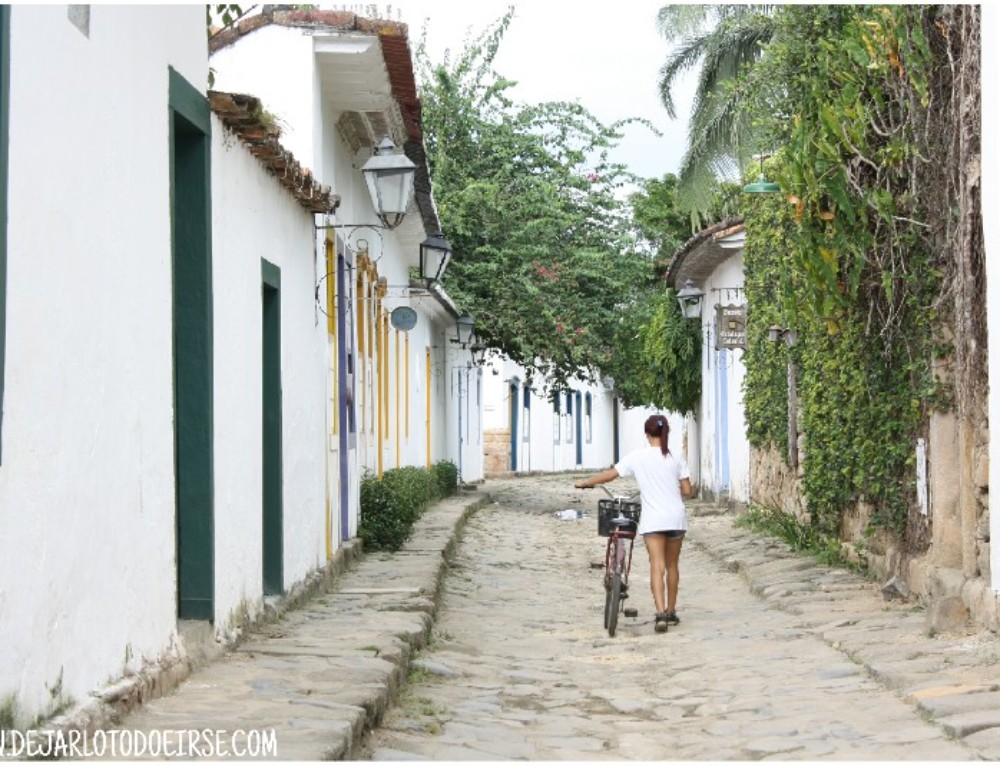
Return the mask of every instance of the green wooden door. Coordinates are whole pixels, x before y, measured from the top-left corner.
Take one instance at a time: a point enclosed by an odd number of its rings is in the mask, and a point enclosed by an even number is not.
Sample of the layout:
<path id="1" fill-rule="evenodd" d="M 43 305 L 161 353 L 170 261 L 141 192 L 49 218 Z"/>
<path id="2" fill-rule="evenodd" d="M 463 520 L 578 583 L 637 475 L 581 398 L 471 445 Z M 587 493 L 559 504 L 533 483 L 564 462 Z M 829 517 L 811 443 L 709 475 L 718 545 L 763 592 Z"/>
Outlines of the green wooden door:
<path id="1" fill-rule="evenodd" d="M 177 596 L 180 619 L 212 620 L 214 616 L 214 470 L 212 282 L 210 191 L 210 110 L 205 97 L 171 68 L 169 74 L 173 323 Z"/>
<path id="2" fill-rule="evenodd" d="M 266 595 L 283 593 L 283 510 L 281 348 L 281 315 L 280 270 L 266 261 L 262 261 L 262 469 L 263 491 L 262 523 L 263 545 L 262 557 L 263 575 L 263 590 Z"/>

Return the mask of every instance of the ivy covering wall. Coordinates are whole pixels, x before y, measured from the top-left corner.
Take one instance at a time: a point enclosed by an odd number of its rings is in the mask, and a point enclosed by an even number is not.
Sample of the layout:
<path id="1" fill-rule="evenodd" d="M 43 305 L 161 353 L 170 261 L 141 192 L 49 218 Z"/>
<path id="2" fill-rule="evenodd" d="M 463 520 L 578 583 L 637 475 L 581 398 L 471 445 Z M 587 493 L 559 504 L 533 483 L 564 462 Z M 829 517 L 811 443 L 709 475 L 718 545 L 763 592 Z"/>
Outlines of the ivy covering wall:
<path id="1" fill-rule="evenodd" d="M 805 435 L 802 486 L 812 522 L 828 534 L 837 534 L 844 511 L 861 501 L 873 509 L 872 524 L 904 535 L 913 523 L 916 439 L 925 434 L 930 411 L 952 406 L 951 379 L 934 380 L 939 361 L 952 360 L 954 348 L 948 341 L 957 292 L 950 284 L 965 253 L 956 251 L 952 236 L 957 209 L 940 204 L 953 168 L 939 168 L 933 149 L 957 120 L 954 65 L 942 76 L 958 45 L 978 45 L 978 39 L 959 41 L 951 10 L 931 6 L 787 6 L 776 11 L 776 33 L 761 62 L 748 74 L 746 83 L 756 94 L 753 110 L 768 144 L 779 148 L 765 170 L 782 185 L 781 195 L 749 195 L 743 208 L 747 233 L 744 261 L 749 312 L 744 395 L 751 445 L 775 445 L 787 459 L 787 364 L 796 365 L 800 431 Z M 767 340 L 770 325 L 795 329 L 799 340 L 791 347 Z"/>
<path id="2" fill-rule="evenodd" d="M 906 305 L 907 337 L 892 344 L 868 326 L 865 305 L 860 301 L 841 306 L 828 316 L 801 309 L 798 300 L 805 292 L 804 277 L 793 265 L 805 244 L 781 199 L 755 202 L 747 207 L 747 244 L 744 254 L 747 300 L 752 309 L 748 317 L 745 393 L 749 441 L 760 448 L 772 443 L 788 461 L 788 364 L 793 364 L 797 375 L 798 429 L 804 434 L 803 487 L 812 522 L 826 534 L 836 534 L 844 510 L 863 499 L 874 510 L 873 523 L 903 533 L 915 492 L 915 443 L 924 432 L 927 409 L 937 401 L 932 371 L 932 302 L 937 278 L 923 257 L 913 257 L 914 289 Z M 795 329 L 798 338 L 792 347 L 767 339 L 770 326 Z"/>

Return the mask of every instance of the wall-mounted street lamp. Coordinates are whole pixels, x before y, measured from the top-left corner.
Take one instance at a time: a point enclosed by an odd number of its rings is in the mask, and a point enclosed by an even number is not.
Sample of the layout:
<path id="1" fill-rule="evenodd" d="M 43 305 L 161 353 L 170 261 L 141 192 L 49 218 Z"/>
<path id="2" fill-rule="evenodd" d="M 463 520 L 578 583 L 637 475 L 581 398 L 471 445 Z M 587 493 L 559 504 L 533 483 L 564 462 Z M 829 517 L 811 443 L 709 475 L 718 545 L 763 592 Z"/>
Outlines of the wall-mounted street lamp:
<path id="1" fill-rule="evenodd" d="M 785 328 L 775 325 L 768 328 L 768 339 L 774 343 L 783 342 L 789 347 L 794 346 L 797 341 L 797 333 L 794 329 Z"/>
<path id="2" fill-rule="evenodd" d="M 362 170 L 370 196 L 374 212 L 382 223 L 381 228 L 376 224 L 354 224 L 350 223 L 317 225 L 315 229 L 346 229 L 352 232 L 361 229 L 369 229 L 376 232 L 380 228 L 392 229 L 398 226 L 404 218 L 412 195 L 416 170 L 415 164 L 403 154 L 397 154 L 395 145 L 390 138 L 386 135 L 374 149 L 372 157 L 363 165 Z"/>
<path id="3" fill-rule="evenodd" d="M 479 343 L 474 343 L 470 349 L 473 362 L 476 367 L 480 367 L 484 364 L 487 347 Z"/>
<path id="4" fill-rule="evenodd" d="M 364 223 L 343 223 L 316 225 L 316 229 L 346 230 L 348 246 L 355 232 L 365 229 L 372 231 L 382 240 L 381 228 L 393 229 L 401 223 L 405 216 L 413 190 L 416 166 L 405 154 L 397 154 L 395 144 L 386 135 L 373 150 L 373 156 L 363 165 L 362 170 L 371 199 L 373 210 L 383 225 Z M 441 234 L 432 234 L 419 245 L 421 272 L 428 286 L 440 279 L 451 256 L 451 247 Z M 357 252 L 367 254 L 369 249 L 367 240 L 357 239 L 355 247 Z M 319 302 L 319 284 L 315 295 Z M 387 285 L 380 288 L 384 294 Z"/>
<path id="5" fill-rule="evenodd" d="M 405 215 L 413 190 L 416 166 L 405 154 L 397 154 L 395 145 L 387 135 L 375 148 L 373 155 L 362 168 L 372 201 L 375 213 L 387 229 L 393 229 L 401 223 Z"/>
<path id="6" fill-rule="evenodd" d="M 691 279 L 687 279 L 681 289 L 676 294 L 682 314 L 686 319 L 696 319 L 700 317 L 702 300 L 704 296 L 704 292 L 695 286 Z"/>
<path id="7" fill-rule="evenodd" d="M 441 233 L 429 235 L 419 246 L 420 274 L 429 287 L 434 282 L 440 281 L 449 262 L 452 252 L 451 246 Z"/>
<path id="8" fill-rule="evenodd" d="M 776 193 L 781 191 L 780 187 L 777 183 L 766 180 L 763 170 L 763 162 L 765 154 L 755 156 L 760 159 L 761 167 L 759 176 L 757 180 L 744 186 L 742 190 L 745 193 Z"/>
<path id="9" fill-rule="evenodd" d="M 473 334 L 474 326 L 474 318 L 468 314 L 463 314 L 456 319 L 456 330 L 457 342 L 464 347 L 469 344 Z"/>

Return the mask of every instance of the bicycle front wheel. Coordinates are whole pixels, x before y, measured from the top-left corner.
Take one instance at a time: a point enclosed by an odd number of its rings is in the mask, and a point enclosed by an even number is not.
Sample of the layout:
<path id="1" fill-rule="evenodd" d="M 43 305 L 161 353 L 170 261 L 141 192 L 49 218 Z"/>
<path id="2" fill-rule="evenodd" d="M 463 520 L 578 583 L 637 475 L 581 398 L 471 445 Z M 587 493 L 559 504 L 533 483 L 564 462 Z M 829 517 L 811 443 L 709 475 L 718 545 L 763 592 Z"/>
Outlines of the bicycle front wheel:
<path id="1" fill-rule="evenodd" d="M 611 577 L 611 586 L 608 592 L 606 604 L 606 626 L 610 637 L 614 637 L 616 630 L 621 600 L 621 572 L 614 572 Z"/>

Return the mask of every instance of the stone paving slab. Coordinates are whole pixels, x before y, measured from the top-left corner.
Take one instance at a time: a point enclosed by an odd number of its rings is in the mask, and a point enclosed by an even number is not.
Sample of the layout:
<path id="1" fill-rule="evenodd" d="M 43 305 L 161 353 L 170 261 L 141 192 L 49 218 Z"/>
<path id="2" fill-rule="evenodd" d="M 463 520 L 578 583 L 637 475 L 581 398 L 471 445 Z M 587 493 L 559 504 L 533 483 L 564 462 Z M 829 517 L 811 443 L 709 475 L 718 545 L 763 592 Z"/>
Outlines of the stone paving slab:
<path id="1" fill-rule="evenodd" d="M 274 729 L 280 760 L 354 759 L 363 753 L 366 736 L 381 723 L 414 669 L 438 683 L 460 684 L 459 719 L 439 722 L 433 712 L 395 722 L 394 743 L 368 754 L 374 760 L 427 760 L 420 749 L 430 735 L 441 739 L 433 758 L 440 760 L 705 760 L 705 741 L 717 740 L 713 760 L 839 760 L 863 753 L 864 760 L 898 760 L 901 747 L 910 748 L 918 760 L 956 760 L 956 752 L 1000 759 L 1000 671 L 995 635 L 924 635 L 924 610 L 913 604 L 883 601 L 879 586 L 848 570 L 824 566 L 733 525 L 733 517 L 695 502 L 687 545 L 714 562 L 724 578 L 740 577 L 748 587 L 747 601 L 735 603 L 749 618 L 718 630 L 696 602 L 684 611 L 701 627 L 701 638 L 671 628 L 670 681 L 650 701 L 647 642 L 655 641 L 645 600 L 638 620 L 624 619 L 618 638 L 594 637 L 591 615 L 553 615 L 552 594 L 524 587 L 552 562 L 499 556 L 488 562 L 492 597 L 524 607 L 519 621 L 499 621 L 488 647 L 474 649 L 449 642 L 425 657 L 448 569 L 450 592 L 478 601 L 483 583 L 465 580 L 462 558 L 446 564 L 467 518 L 490 498 L 485 493 L 463 493 L 427 510 L 406 547 L 396 554 L 368 554 L 335 581 L 332 589 L 253 634 L 236 649 L 191 676 L 174 694 L 152 701 L 120 723 L 126 729 Z M 822 702 L 890 688 L 910 714 L 886 711 L 881 733 L 860 733 L 860 720 L 832 727 Z M 797 674 L 760 685 L 759 666 L 787 660 L 804 635 L 820 640 L 831 656 Z M 698 642 L 714 641 L 731 649 L 712 658 L 711 674 L 725 683 L 708 684 Z M 572 679 L 614 669 L 605 683 L 586 689 Z M 748 616 L 766 608 L 786 613 L 779 625 Z M 662 732 L 668 744 L 650 745 L 650 726 Z M 525 726 L 546 732 L 540 740 L 526 741 Z M 760 726 L 761 717 L 778 716 L 773 726 Z M 914 709 L 935 725 L 911 718 Z M 551 651 L 531 637 L 542 633 Z M 597 552 L 584 554 L 581 572 Z M 547 548 L 546 559 L 562 552 Z"/>
<path id="2" fill-rule="evenodd" d="M 985 760 L 1000 760 L 1000 726 L 983 730 L 966 736 L 964 741 L 978 752 L 981 758 Z"/>
<path id="3" fill-rule="evenodd" d="M 823 584 L 839 601 L 828 609 L 842 614 L 813 628 L 825 641 L 855 661 L 868 676 L 898 693 L 951 736 L 978 752 L 980 758 L 992 760 L 1000 756 L 1000 664 L 995 660 L 1000 640 L 994 634 L 970 627 L 966 633 L 927 636 L 925 610 L 917 604 L 884 601 L 878 584 L 850 571 L 816 563 L 781 544 L 769 546 L 767 556 L 753 534 L 734 525 L 732 516 L 715 515 L 698 519 L 697 535 L 689 535 L 692 544 L 741 575 L 755 594 L 773 607 L 804 616 L 823 611 Z M 800 583 L 799 587 L 783 586 L 785 572 L 794 571 Z M 921 745 L 921 759 L 934 759 L 933 751 Z M 879 760 L 878 755 L 866 752 L 866 759 Z M 797 563 L 791 564 L 788 557 L 797 557 Z"/>
<path id="4" fill-rule="evenodd" d="M 485 484 L 497 504 L 477 514 L 465 532 L 434 628 L 439 639 L 419 655 L 446 670 L 413 681 L 370 739 L 365 755 L 373 760 L 475 760 L 490 752 L 500 759 L 557 760 L 966 760 L 977 755 L 971 738 L 983 738 L 982 753 L 991 752 L 986 728 L 957 740 L 910 697 L 924 684 L 966 684 L 973 674 L 991 675 L 987 652 L 977 653 L 966 636 L 925 636 L 923 610 L 912 604 L 884 602 L 879 586 L 850 571 L 820 565 L 775 541 L 757 538 L 732 524 L 732 516 L 702 513 L 695 503 L 682 564 L 681 626 L 654 635 L 641 552 L 633 563 L 639 618 L 621 620 L 617 637 L 601 636 L 597 579 L 589 564 L 601 554 L 591 521 L 552 521 L 551 509 L 576 508 L 594 496 L 570 490 L 572 478 L 555 477 Z M 888 688 L 872 668 L 878 664 L 901 688 Z"/>
<path id="5" fill-rule="evenodd" d="M 1000 710 L 994 709 L 980 709 L 946 716 L 938 720 L 951 736 L 962 738 L 986 729 L 1000 727 Z"/>
<path id="6" fill-rule="evenodd" d="M 397 554 L 372 553 L 364 556 L 333 583 L 332 590 L 285 614 L 278 622 L 262 627 L 232 651 L 191 676 L 170 695 L 151 701 L 121 722 L 121 728 L 139 732 L 209 730 L 233 733 L 273 729 L 278 761 L 344 760 L 356 757 L 366 732 L 377 725 L 405 681 L 416 651 L 427 644 L 437 604 L 436 598 L 449 554 L 467 517 L 489 497 L 481 493 L 463 492 L 429 508 L 415 526 L 409 543 Z M 227 760 L 227 754 L 203 752 L 211 760 Z"/>
<path id="7" fill-rule="evenodd" d="M 937 696 L 925 696 L 916 703 L 919 708 L 935 718 L 941 718 L 962 713 L 973 712 L 981 710 L 1000 710 L 1000 692 L 995 691 L 977 692 L 960 693 Z"/>

